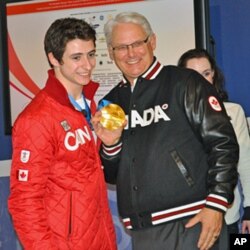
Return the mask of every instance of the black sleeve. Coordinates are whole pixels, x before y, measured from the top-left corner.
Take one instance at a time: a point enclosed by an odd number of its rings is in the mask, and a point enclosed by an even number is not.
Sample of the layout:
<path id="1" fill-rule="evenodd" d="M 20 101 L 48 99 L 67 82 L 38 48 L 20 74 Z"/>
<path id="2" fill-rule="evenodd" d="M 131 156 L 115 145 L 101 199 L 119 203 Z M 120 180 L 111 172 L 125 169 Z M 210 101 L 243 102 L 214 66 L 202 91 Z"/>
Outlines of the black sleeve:
<path id="1" fill-rule="evenodd" d="M 233 190 L 237 183 L 238 176 L 237 171 L 237 166 L 239 155 L 239 148 L 235 133 L 229 118 L 226 113 L 225 108 L 216 91 L 213 85 L 212 85 L 196 72 L 193 72 L 188 79 L 184 96 L 184 100 L 187 117 L 195 133 L 202 143 L 208 156 L 209 171 L 208 172 L 207 182 L 209 193 L 207 194 L 217 194 L 226 198 L 228 203 L 232 203 L 234 198 Z"/>

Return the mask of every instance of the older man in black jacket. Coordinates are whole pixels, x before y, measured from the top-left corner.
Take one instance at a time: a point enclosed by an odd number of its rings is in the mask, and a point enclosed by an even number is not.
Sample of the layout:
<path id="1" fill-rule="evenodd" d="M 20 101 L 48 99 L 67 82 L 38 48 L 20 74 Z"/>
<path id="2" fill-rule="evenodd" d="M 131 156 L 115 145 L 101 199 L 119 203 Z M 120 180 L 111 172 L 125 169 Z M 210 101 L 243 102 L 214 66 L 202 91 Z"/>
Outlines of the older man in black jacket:
<path id="1" fill-rule="evenodd" d="M 103 98 L 121 106 L 127 115 L 127 124 L 125 129 L 121 128 L 110 132 L 99 124 L 101 111 L 92 120 L 96 133 L 103 142 L 101 149 L 101 156 L 107 182 L 117 183 L 118 206 L 120 215 L 126 228 L 131 229 L 132 245 L 135 250 L 141 250 L 210 249 L 227 249 L 226 229 L 223 220 L 223 215 L 233 200 L 233 190 L 237 182 L 238 145 L 235 134 L 224 107 L 215 90 L 205 79 L 196 72 L 171 66 L 163 66 L 156 58 L 153 52 L 156 46 L 156 37 L 145 17 L 137 13 L 127 12 L 118 15 L 105 25 L 105 33 L 110 55 L 123 74 L 123 80 Z"/>

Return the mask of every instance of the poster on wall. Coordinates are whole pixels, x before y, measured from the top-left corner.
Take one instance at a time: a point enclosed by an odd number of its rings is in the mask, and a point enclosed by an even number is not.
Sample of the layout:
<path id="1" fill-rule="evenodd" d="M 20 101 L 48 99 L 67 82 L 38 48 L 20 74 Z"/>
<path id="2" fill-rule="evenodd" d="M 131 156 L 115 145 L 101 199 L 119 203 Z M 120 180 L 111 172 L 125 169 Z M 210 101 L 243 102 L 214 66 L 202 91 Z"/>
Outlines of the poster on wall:
<path id="1" fill-rule="evenodd" d="M 47 78 L 47 71 L 49 67 L 43 48 L 43 41 L 45 33 L 49 26 L 55 19 L 63 17 L 74 17 L 84 19 L 94 27 L 97 33 L 97 61 L 96 68 L 93 75 L 93 80 L 101 84 L 96 96 L 97 101 L 110 89 L 120 81 L 121 75 L 111 59 L 109 57 L 103 30 L 103 26 L 108 19 L 113 17 L 119 12 L 132 10 L 143 14 L 148 18 L 157 37 L 157 42 L 156 55 L 163 64 L 176 64 L 179 57 L 185 50 L 195 47 L 194 13 L 193 6 L 193 0 L 132 0 L 80 1 L 65 0 L 59 1 L 48 0 L 44 1 L 26 1 L 15 3 L 11 3 L 7 5 L 7 18 L 9 61 L 10 94 L 11 110 L 11 120 L 13 124 L 17 116 L 44 85 Z"/>

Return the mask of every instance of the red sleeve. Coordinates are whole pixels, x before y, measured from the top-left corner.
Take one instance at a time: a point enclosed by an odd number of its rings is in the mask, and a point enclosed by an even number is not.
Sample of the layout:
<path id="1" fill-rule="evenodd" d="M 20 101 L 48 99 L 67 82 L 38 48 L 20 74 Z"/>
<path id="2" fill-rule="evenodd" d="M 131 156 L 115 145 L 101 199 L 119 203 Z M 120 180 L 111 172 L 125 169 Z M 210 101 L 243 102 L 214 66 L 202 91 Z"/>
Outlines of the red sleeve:
<path id="1" fill-rule="evenodd" d="M 10 180 L 10 196 L 8 202 L 9 210 L 12 216 L 15 229 L 24 248 L 33 250 L 37 249 L 59 249 L 55 246 L 53 246 L 52 238 L 52 234 L 47 222 L 47 217 L 43 202 L 46 184 L 48 177 L 50 160 L 51 160 L 53 152 L 53 148 L 50 137 L 50 134 L 42 123 L 38 118 L 25 119 L 19 118 L 14 127 L 12 137 L 13 135 L 13 153 Z"/>

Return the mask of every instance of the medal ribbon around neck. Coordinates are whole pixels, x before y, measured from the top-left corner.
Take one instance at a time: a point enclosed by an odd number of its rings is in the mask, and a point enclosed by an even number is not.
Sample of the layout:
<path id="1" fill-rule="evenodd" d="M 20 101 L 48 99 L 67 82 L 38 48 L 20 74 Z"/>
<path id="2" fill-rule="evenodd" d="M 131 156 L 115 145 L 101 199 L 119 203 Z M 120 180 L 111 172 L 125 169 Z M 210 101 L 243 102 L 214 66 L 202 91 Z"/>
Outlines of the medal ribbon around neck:
<path id="1" fill-rule="evenodd" d="M 73 106 L 82 113 L 87 120 L 90 127 L 92 130 L 92 125 L 90 121 L 91 121 L 91 111 L 89 106 L 86 100 L 86 99 L 82 93 L 82 95 L 83 101 L 85 105 L 85 108 L 83 109 L 71 95 L 67 95 L 69 96 L 69 99 Z"/>

